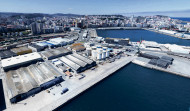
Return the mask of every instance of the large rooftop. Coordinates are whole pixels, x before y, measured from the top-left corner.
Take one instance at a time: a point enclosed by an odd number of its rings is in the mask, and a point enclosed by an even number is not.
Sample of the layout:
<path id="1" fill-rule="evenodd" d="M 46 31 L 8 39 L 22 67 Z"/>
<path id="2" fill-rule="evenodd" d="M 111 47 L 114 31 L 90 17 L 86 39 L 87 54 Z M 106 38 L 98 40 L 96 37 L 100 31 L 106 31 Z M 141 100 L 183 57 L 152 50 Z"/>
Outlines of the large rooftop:
<path id="1" fill-rule="evenodd" d="M 71 55 L 89 64 L 92 64 L 93 62 L 93 60 L 91 60 L 83 56 L 76 53 L 74 53 Z"/>
<path id="2" fill-rule="evenodd" d="M 76 63 L 82 67 L 84 67 L 88 64 L 87 63 L 71 55 L 67 55 L 66 57 L 72 61 Z"/>
<path id="3" fill-rule="evenodd" d="M 41 59 L 40 53 L 39 55 L 37 52 L 33 52 L 35 53 L 31 53 L 23 55 L 13 57 L 5 59 L 4 59 L 0 62 L 2 62 L 2 67 L 4 68 L 9 67 L 20 64 L 20 63 L 24 63 L 29 61 L 38 60 L 36 59 Z"/>
<path id="4" fill-rule="evenodd" d="M 69 59 L 63 56 L 63 57 L 60 58 L 60 60 L 70 67 L 75 70 L 78 70 L 81 66 L 77 64 Z"/>
<path id="5" fill-rule="evenodd" d="M 22 67 L 16 70 L 11 70 L 7 72 L 6 73 L 7 79 L 6 83 L 7 82 L 9 93 L 9 97 L 10 99 L 15 96 L 19 94 L 25 93 L 32 89 L 37 87 L 44 83 L 53 79 L 54 79 L 55 76 L 59 76 L 59 74 L 52 68 L 45 63 L 40 63 L 42 64 L 34 64 L 30 65 L 27 67 Z"/>
<path id="6" fill-rule="evenodd" d="M 48 59 L 53 58 L 57 58 L 55 57 L 66 55 L 72 52 L 67 49 L 62 47 L 60 47 L 58 48 L 45 51 L 44 50 L 41 54 L 48 58 Z"/>

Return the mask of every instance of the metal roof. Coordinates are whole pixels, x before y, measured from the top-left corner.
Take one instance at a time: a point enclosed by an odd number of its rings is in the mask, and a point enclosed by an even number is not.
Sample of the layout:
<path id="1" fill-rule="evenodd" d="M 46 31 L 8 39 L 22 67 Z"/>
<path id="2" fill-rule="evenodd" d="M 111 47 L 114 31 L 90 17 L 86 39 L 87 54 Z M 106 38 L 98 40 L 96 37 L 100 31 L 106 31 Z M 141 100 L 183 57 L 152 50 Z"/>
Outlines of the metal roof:
<path id="1" fill-rule="evenodd" d="M 71 55 L 89 64 L 92 64 L 93 62 L 93 61 L 83 56 L 76 53 L 74 53 Z"/>
<path id="2" fill-rule="evenodd" d="M 41 54 L 48 58 L 59 56 L 61 56 L 65 55 L 69 53 L 70 53 L 72 52 L 67 49 L 62 47 L 59 47 L 59 48 L 47 50 L 48 51 L 43 51 Z"/>
<path id="3" fill-rule="evenodd" d="M 27 47 L 23 46 L 25 47 L 20 47 L 11 49 L 11 51 L 14 51 L 12 52 L 17 53 L 27 51 L 32 52 L 32 50 Z"/>
<path id="4" fill-rule="evenodd" d="M 69 59 L 65 57 L 61 57 L 60 60 L 73 69 L 77 71 L 81 66 L 77 64 Z"/>
<path id="5" fill-rule="evenodd" d="M 39 54 L 36 52 L 28 54 L 27 54 L 13 57 L 5 59 L 2 60 L 2 66 L 3 68 L 15 65 L 26 62 L 31 61 L 38 59 L 42 59 L 41 58 L 40 54 Z"/>
<path id="6" fill-rule="evenodd" d="M 49 81 L 55 78 L 53 77 L 55 76 L 59 76 L 59 74 L 52 68 L 45 63 L 40 63 L 42 64 L 33 64 L 27 67 L 23 67 L 16 70 L 11 70 L 7 72 L 6 71 L 7 80 L 7 84 L 9 92 L 9 98 L 11 98 L 19 94 L 25 93 L 31 90 L 32 89 L 37 87 L 44 83 Z"/>
<path id="7" fill-rule="evenodd" d="M 40 43 L 36 43 L 36 45 L 42 46 L 46 47 L 44 46 L 48 46 L 48 44 L 44 42 L 38 42 Z"/>
<path id="8" fill-rule="evenodd" d="M 47 41 L 48 44 L 52 44 L 58 46 L 56 45 L 60 45 L 62 44 L 52 41 Z"/>
<path id="9" fill-rule="evenodd" d="M 66 43 L 64 39 L 62 38 L 54 38 L 49 40 L 51 41 L 59 43 L 63 43 L 61 44 Z"/>
<path id="10" fill-rule="evenodd" d="M 66 58 L 67 58 L 81 66 L 81 67 L 85 67 L 87 64 L 87 63 L 71 55 L 67 55 Z"/>
<path id="11" fill-rule="evenodd" d="M 171 57 L 166 56 L 162 56 L 161 59 L 170 60 L 168 61 L 173 61 L 173 58 Z"/>

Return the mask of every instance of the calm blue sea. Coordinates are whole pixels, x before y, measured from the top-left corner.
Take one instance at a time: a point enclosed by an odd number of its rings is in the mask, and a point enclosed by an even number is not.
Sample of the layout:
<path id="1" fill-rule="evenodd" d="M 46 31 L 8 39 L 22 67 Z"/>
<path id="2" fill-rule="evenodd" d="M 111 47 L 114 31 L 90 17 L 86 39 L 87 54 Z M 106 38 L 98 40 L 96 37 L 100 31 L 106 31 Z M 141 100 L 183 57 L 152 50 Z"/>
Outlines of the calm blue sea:
<path id="1" fill-rule="evenodd" d="M 4 95 L 2 83 L 2 80 L 0 78 L 0 111 L 4 110 L 6 108 L 5 103 Z"/>
<path id="2" fill-rule="evenodd" d="M 109 77 L 104 80 L 88 90 L 82 94 L 66 104 L 55 110 L 58 111 L 189 111 L 190 105 L 190 79 L 163 72 L 158 71 L 149 69 L 133 64 L 129 64 Z M 156 41 L 160 43 L 169 43 L 183 45 L 190 45 L 190 41 L 184 40 L 152 32 L 143 30 L 98 30 L 98 35 L 104 37 L 126 38 L 127 37 L 134 41 L 139 41 L 142 36 L 146 40 L 151 40 Z"/>
<path id="3" fill-rule="evenodd" d="M 186 18 L 176 17 L 171 17 L 174 19 L 178 19 L 183 21 L 187 21 L 190 22 L 190 18 Z"/>
<path id="4" fill-rule="evenodd" d="M 93 87 L 66 104 L 60 107 L 57 111 L 189 111 L 190 105 L 190 79 L 185 78 L 171 74 L 166 73 L 141 67 L 134 64 L 130 64 L 123 68 L 109 77 Z"/>
<path id="5" fill-rule="evenodd" d="M 143 40 L 154 41 L 155 41 L 159 43 L 168 44 L 166 43 L 175 44 L 189 46 L 190 46 L 190 40 L 185 40 L 173 37 L 170 36 L 157 33 L 145 30 L 97 30 L 98 35 L 102 37 L 120 38 L 130 38 L 131 41 L 140 41 L 141 37 Z"/>

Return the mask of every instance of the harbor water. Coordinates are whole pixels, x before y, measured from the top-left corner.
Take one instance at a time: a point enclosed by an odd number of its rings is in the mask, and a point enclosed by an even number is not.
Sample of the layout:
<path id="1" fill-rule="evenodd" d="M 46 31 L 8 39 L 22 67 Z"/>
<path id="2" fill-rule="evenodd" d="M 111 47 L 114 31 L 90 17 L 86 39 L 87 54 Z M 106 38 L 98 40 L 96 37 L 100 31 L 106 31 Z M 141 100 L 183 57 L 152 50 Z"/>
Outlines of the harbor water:
<path id="1" fill-rule="evenodd" d="M 6 108 L 4 96 L 3 87 L 2 80 L 0 78 L 0 111 L 4 110 Z"/>
<path id="2" fill-rule="evenodd" d="M 190 107 L 190 79 L 171 74 L 167 73 L 142 67 L 131 63 L 99 83 L 64 105 L 60 106 L 56 111 L 189 111 Z M 141 37 L 145 40 L 154 41 L 161 43 L 168 43 L 182 45 L 190 46 L 190 41 L 176 38 L 144 30 L 98 30 L 97 32 L 99 36 L 106 37 L 129 38 L 133 41 L 139 41 Z"/>
<path id="3" fill-rule="evenodd" d="M 190 87 L 190 79 L 189 79 L 171 74 L 166 73 L 155 70 L 148 69 L 134 64 L 130 64 L 115 73 L 88 90 L 71 101 L 62 106 L 56 111 L 189 111 L 190 103 L 190 93 L 189 95 L 190 90 L 189 85 Z"/>
<path id="4" fill-rule="evenodd" d="M 166 35 L 145 30 L 97 30 L 98 37 L 99 36 L 103 37 L 107 38 L 105 37 L 116 38 L 130 38 L 130 40 L 136 42 L 141 40 L 141 38 L 144 40 L 151 41 L 155 41 L 159 43 L 166 44 L 168 43 L 173 44 L 188 46 L 190 46 L 190 40 L 186 40 L 173 37 Z"/>
<path id="5" fill-rule="evenodd" d="M 185 17 L 187 18 L 183 17 L 185 18 L 177 17 L 172 17 L 172 19 L 176 19 L 184 21 L 186 21 L 190 22 L 190 18 Z"/>

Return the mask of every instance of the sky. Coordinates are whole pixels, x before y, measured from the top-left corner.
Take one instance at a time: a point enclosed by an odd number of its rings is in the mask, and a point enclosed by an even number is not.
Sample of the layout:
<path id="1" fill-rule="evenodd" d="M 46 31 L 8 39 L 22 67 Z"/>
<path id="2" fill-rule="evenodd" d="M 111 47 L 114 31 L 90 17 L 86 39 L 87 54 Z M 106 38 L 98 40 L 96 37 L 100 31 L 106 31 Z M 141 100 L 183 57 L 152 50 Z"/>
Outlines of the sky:
<path id="1" fill-rule="evenodd" d="M 154 12 L 175 11 L 179 11 L 190 10 L 190 0 L 0 0 L 0 12 L 8 12 L 37 13 L 51 13 L 49 14 L 58 13 L 63 13 L 84 14 L 88 14 L 86 15 L 93 14 L 112 14 L 129 13 L 150 12 Z"/>

